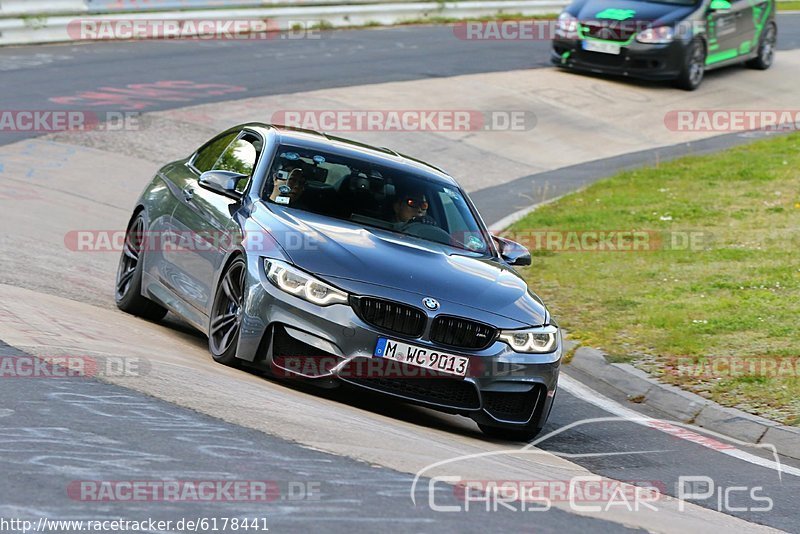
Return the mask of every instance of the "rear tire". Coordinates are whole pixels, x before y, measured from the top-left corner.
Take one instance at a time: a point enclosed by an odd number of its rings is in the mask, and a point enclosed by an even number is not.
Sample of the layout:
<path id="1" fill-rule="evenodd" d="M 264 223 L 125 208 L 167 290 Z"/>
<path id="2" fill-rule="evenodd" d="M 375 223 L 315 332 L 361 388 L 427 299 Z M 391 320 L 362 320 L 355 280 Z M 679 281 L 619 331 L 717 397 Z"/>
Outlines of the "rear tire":
<path id="1" fill-rule="evenodd" d="M 705 72 L 705 64 L 707 55 L 705 44 L 699 39 L 695 39 L 689 46 L 682 70 L 679 76 L 676 80 L 676 86 L 687 91 L 694 91 L 700 86 L 703 80 Z"/>
<path id="2" fill-rule="evenodd" d="M 143 318 L 156 321 L 161 319 L 167 314 L 167 309 L 148 299 L 142 295 L 142 281 L 143 263 L 145 252 L 144 248 L 146 227 L 144 213 L 139 212 L 127 229 L 122 253 L 119 264 L 115 282 L 115 301 L 118 308 L 123 311 Z"/>
<path id="3" fill-rule="evenodd" d="M 486 435 L 491 437 L 509 441 L 531 442 L 539 433 L 541 429 L 515 429 L 495 427 L 478 423 L 480 430 Z"/>
<path id="4" fill-rule="evenodd" d="M 771 22 L 765 30 L 760 39 L 757 57 L 746 62 L 745 65 L 750 68 L 758 70 L 766 70 L 770 68 L 774 60 L 775 45 L 777 40 L 777 28 L 775 24 Z"/>
<path id="5" fill-rule="evenodd" d="M 233 260 L 224 273 L 217 288 L 209 322 L 209 349 L 214 360 L 220 364 L 237 367 L 241 361 L 236 358 L 236 353 L 241 329 L 244 299 L 244 286 L 247 269 L 245 259 L 241 255 Z"/>

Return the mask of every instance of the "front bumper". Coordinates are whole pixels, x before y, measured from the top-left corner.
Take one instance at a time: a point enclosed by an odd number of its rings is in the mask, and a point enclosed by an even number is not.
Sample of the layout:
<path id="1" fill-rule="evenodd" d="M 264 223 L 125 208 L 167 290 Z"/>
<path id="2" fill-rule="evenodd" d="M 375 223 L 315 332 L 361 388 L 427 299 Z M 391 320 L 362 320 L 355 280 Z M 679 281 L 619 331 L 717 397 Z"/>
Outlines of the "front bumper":
<path id="1" fill-rule="evenodd" d="M 676 41 L 666 44 L 645 44 L 634 41 L 622 47 L 620 55 L 584 51 L 581 39 L 554 38 L 551 53 L 551 62 L 560 67 L 596 73 L 618 75 L 650 80 L 669 80 L 677 78 L 682 71 L 687 51 L 683 43 Z"/>
<path id="2" fill-rule="evenodd" d="M 274 374 L 281 377 L 311 380 L 323 386 L 334 386 L 342 382 L 443 411 L 467 416 L 482 424 L 499 427 L 540 429 L 545 422 L 555 394 L 562 353 L 561 341 L 556 352 L 542 355 L 527 355 L 514 352 L 504 342 L 496 341 L 484 350 L 469 350 L 438 346 L 427 339 L 430 323 L 421 337 L 413 339 L 377 328 L 361 319 L 349 304 L 320 307 L 279 290 L 266 280 L 259 259 L 249 259 L 246 299 L 237 357 L 250 361 L 264 360 Z M 455 378 L 372 356 L 380 336 L 469 358 L 469 369 L 465 378 Z M 376 287 L 377 297 L 404 302 L 395 291 Z M 506 324 L 492 324 L 498 328 L 519 328 L 519 323 L 507 320 Z M 440 309 L 436 313 L 449 311 Z"/>

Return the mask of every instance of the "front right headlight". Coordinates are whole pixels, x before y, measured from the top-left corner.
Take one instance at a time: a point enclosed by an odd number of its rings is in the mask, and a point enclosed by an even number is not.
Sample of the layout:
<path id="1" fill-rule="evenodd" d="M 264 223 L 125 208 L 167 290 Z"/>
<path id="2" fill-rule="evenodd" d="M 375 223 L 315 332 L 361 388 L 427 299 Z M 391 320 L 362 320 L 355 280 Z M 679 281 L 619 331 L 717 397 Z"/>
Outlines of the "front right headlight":
<path id="1" fill-rule="evenodd" d="M 499 339 L 507 344 L 516 352 L 523 353 L 542 354 L 554 352 L 557 349 L 559 341 L 559 333 L 558 328 L 552 325 L 519 330 L 506 330 L 501 332 Z"/>
<path id="2" fill-rule="evenodd" d="M 272 259 L 264 259 L 265 274 L 273 285 L 286 292 L 320 306 L 326 306 L 339 303 L 348 303 L 348 295 L 342 291 L 283 261 Z"/>
<path id="3" fill-rule="evenodd" d="M 562 37 L 577 37 L 578 25 L 578 19 L 574 16 L 567 12 L 562 12 L 557 19 L 556 31 L 556 35 Z"/>

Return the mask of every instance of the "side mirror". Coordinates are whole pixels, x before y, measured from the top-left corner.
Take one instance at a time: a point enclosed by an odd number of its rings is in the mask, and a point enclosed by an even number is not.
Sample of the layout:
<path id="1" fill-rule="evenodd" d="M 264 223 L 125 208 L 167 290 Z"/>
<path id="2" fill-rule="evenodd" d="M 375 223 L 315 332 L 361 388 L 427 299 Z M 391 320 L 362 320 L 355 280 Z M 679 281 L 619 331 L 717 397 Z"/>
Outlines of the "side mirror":
<path id="1" fill-rule="evenodd" d="M 731 9 L 732 5 L 728 0 L 712 0 L 709 8 L 713 11 L 722 11 Z"/>
<path id="2" fill-rule="evenodd" d="M 492 237 L 499 248 L 501 256 L 509 265 L 516 266 L 526 266 L 531 265 L 531 256 L 529 250 L 517 242 L 498 236 L 494 235 Z"/>
<path id="3" fill-rule="evenodd" d="M 249 176 L 229 171 L 214 170 L 203 173 L 200 177 L 198 182 L 201 187 L 218 194 L 237 200 L 241 200 L 243 194 L 236 190 L 237 184 L 243 179 L 247 179 Z"/>

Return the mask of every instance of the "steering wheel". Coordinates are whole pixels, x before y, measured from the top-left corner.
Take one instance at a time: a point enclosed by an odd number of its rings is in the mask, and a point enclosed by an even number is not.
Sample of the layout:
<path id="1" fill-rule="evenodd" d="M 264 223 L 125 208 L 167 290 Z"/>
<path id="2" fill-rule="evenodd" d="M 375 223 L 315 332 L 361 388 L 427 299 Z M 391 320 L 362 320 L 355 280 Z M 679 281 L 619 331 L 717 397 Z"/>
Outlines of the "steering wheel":
<path id="1" fill-rule="evenodd" d="M 435 219 L 427 215 L 422 215 L 411 219 L 401 226 L 400 231 L 407 234 L 429 240 L 445 244 L 450 244 L 450 237 L 449 233 L 439 227 Z"/>
<path id="2" fill-rule="evenodd" d="M 439 226 L 435 219 L 427 215 L 420 215 L 422 216 L 417 216 L 410 219 L 403 225 L 402 229 L 404 230 L 410 226 L 416 224 L 434 226 L 438 228 Z"/>

